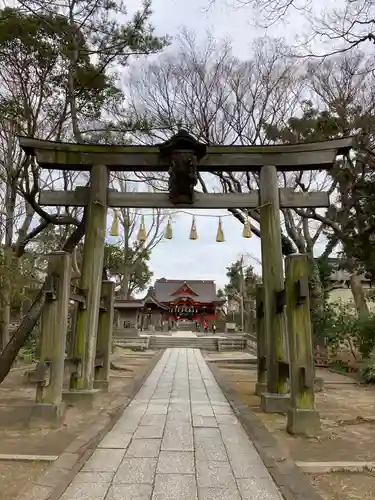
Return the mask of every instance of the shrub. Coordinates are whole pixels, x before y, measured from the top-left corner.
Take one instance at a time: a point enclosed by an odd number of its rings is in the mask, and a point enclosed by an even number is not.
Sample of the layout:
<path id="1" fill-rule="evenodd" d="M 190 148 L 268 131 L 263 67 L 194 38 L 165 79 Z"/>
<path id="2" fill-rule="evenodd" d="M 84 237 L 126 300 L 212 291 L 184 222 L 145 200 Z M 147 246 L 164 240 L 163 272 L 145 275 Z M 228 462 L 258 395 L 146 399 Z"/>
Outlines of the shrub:
<path id="1" fill-rule="evenodd" d="M 336 315 L 335 311 L 331 304 L 325 303 L 323 310 L 319 309 L 313 310 L 311 312 L 311 316 L 312 328 L 314 340 L 315 345 L 320 344 L 318 345 L 326 344 L 329 337 L 330 337 L 335 319 Z"/>
<path id="2" fill-rule="evenodd" d="M 359 351 L 360 351 L 363 357 L 368 358 L 371 354 L 375 346 L 375 313 L 371 313 L 367 316 L 362 316 L 358 317 L 355 323 L 356 334 Z"/>
<path id="3" fill-rule="evenodd" d="M 361 375 L 363 379 L 366 383 L 375 383 L 375 364 L 372 364 L 367 366 L 361 370 Z"/>
<path id="4" fill-rule="evenodd" d="M 315 319 L 315 327 L 316 331 L 320 331 L 320 335 L 324 337 L 325 344 L 335 350 L 343 344 L 347 346 L 355 360 L 359 351 L 363 357 L 368 358 L 375 347 L 375 313 L 371 313 L 366 316 L 358 316 L 354 306 L 346 302 L 338 301 L 325 306 L 324 317 L 320 319 L 320 323 Z"/>

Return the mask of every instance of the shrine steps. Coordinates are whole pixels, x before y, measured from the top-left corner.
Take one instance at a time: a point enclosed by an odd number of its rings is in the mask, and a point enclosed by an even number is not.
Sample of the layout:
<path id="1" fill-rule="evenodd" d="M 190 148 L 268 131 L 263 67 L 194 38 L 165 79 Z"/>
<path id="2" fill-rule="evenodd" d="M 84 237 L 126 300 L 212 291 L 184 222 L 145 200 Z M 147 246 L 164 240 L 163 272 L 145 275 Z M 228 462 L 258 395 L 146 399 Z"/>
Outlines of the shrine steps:
<path id="1" fill-rule="evenodd" d="M 210 351 L 218 351 L 217 342 L 217 338 L 213 337 L 175 337 L 151 336 L 150 341 L 150 348 L 153 349 L 180 348 L 191 348 L 202 349 Z"/>
<path id="2" fill-rule="evenodd" d="M 186 321 L 188 322 L 182 322 L 178 324 L 178 330 L 181 331 L 187 331 L 185 332 L 195 331 L 196 326 L 195 328 L 196 323 L 191 321 Z"/>
<path id="3" fill-rule="evenodd" d="M 228 337 L 220 336 L 189 336 L 149 335 L 151 336 L 146 336 L 130 338 L 114 338 L 117 345 L 131 348 L 137 345 L 142 346 L 146 348 L 153 349 L 182 348 L 190 348 L 201 349 L 209 351 L 241 351 L 247 348 L 247 340 L 242 336 L 232 336 Z"/>
<path id="4" fill-rule="evenodd" d="M 218 339 L 218 351 L 222 351 L 243 350 L 247 347 L 246 339 L 242 337 L 225 337 L 227 338 L 222 338 Z"/>

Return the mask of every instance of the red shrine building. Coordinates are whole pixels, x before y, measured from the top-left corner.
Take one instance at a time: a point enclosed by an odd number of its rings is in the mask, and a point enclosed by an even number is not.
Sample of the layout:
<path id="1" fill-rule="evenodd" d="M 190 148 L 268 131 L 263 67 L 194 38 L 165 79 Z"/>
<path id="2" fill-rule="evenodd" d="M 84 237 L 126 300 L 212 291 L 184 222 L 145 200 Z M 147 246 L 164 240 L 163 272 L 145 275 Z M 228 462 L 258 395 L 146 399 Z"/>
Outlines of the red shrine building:
<path id="1" fill-rule="evenodd" d="M 217 310 L 225 303 L 225 299 L 219 298 L 216 291 L 216 283 L 212 280 L 170 280 L 162 278 L 155 281 L 154 287 L 150 288 L 146 296 L 143 300 L 144 305 L 142 313 L 143 318 L 143 328 L 147 328 L 150 322 L 154 324 L 159 322 L 173 324 L 180 320 L 185 320 L 197 322 L 202 322 L 205 320 L 213 320 L 216 318 Z"/>
<path id="2" fill-rule="evenodd" d="M 182 321 L 203 323 L 205 320 L 210 321 L 215 320 L 218 312 L 225 302 L 223 298 L 217 297 L 216 285 L 213 280 L 171 280 L 163 278 L 156 280 L 154 287 L 150 287 L 144 299 L 130 300 L 123 300 L 119 299 L 114 303 L 118 318 L 116 322 L 118 328 L 138 328 L 142 330 L 166 330 L 175 326 L 177 322 Z"/>
<path id="3" fill-rule="evenodd" d="M 219 298 L 217 295 L 215 282 L 211 280 L 190 280 L 186 281 L 180 280 L 169 280 L 162 278 L 155 282 L 153 293 L 157 303 L 160 304 L 161 308 L 166 308 L 166 314 L 171 319 L 176 320 L 185 318 L 190 320 L 197 321 L 201 319 L 215 319 L 217 310 L 220 307 L 225 303 L 225 299 Z"/>

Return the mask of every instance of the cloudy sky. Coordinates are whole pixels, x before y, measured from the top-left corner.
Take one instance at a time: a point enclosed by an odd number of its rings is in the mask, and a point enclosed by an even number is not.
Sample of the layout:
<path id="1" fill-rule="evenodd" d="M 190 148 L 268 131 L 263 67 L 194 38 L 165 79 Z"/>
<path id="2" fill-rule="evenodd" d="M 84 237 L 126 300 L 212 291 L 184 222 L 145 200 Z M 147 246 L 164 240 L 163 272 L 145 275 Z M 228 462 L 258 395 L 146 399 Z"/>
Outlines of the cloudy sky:
<path id="1" fill-rule="evenodd" d="M 196 211 L 198 240 L 194 241 L 189 240 L 191 216 L 181 213 L 176 217 L 173 226 L 173 240 L 163 240 L 153 251 L 151 263 L 154 278 L 187 279 L 214 279 L 218 287 L 222 287 L 226 282 L 225 267 L 245 253 L 247 263 L 253 266 L 260 275 L 260 241 L 254 235 L 251 240 L 242 238 L 242 225 L 232 217 L 228 217 L 226 212 Z M 176 36 L 185 28 L 194 31 L 198 38 L 204 38 L 208 29 L 218 39 L 229 38 L 232 42 L 234 56 L 245 59 L 251 52 L 251 43 L 264 32 L 254 26 L 254 17 L 249 7 L 235 8 L 223 0 L 218 0 L 207 10 L 208 0 L 153 0 L 153 20 L 157 33 Z M 277 28 L 273 28 L 272 36 L 287 36 L 291 41 L 295 33 L 294 28 L 302 24 L 294 14 L 290 19 Z M 226 242 L 216 243 L 217 218 L 203 215 L 224 215 L 222 220 Z M 138 0 L 131 0 L 130 8 L 139 6 Z"/>

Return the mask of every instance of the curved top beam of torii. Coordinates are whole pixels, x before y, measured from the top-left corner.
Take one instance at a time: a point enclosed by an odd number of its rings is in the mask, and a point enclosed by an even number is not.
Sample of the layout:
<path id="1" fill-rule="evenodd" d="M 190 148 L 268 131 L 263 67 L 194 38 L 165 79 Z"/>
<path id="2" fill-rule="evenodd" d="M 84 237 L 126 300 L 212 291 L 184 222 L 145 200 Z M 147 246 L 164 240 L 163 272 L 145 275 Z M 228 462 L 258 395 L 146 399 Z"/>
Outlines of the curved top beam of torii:
<path id="1" fill-rule="evenodd" d="M 301 143 L 284 145 L 250 146 L 208 146 L 198 142 L 183 130 L 164 143 L 153 146 L 141 146 L 133 145 L 129 146 L 82 144 L 47 141 L 25 137 L 19 137 L 20 146 L 27 153 L 35 156 L 37 161 L 42 168 L 84 171 L 89 171 L 94 164 L 106 165 L 112 171 L 168 171 L 169 167 L 168 155 L 172 150 L 177 151 L 188 150 L 195 151 L 198 159 L 198 168 L 200 172 L 221 171 L 258 171 L 264 165 L 275 165 L 279 171 L 312 170 L 318 170 L 331 168 L 335 161 L 337 155 L 347 154 L 356 142 L 354 137 L 311 143 Z"/>

